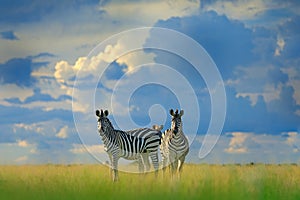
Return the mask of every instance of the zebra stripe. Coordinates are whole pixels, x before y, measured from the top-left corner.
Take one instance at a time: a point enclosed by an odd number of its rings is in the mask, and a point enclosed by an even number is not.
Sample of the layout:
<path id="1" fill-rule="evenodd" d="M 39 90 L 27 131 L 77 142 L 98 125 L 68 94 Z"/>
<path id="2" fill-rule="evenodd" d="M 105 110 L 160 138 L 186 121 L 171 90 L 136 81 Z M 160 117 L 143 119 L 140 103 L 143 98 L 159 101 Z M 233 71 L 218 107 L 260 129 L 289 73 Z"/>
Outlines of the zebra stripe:
<path id="1" fill-rule="evenodd" d="M 96 114 L 98 117 L 98 132 L 99 132 L 105 147 L 105 150 L 108 154 L 110 158 L 112 166 L 113 172 L 113 181 L 116 181 L 118 178 L 118 161 L 120 157 L 130 160 L 137 160 L 142 161 L 138 163 L 147 163 L 148 159 L 148 156 L 150 156 L 153 165 L 157 174 L 158 166 L 158 149 L 161 142 L 161 132 L 159 131 L 148 128 L 143 128 L 131 130 L 129 131 L 115 130 L 110 121 L 107 117 L 109 111 L 105 110 L 105 112 L 97 110 Z M 143 167 L 139 166 L 140 171 L 143 171 Z"/>

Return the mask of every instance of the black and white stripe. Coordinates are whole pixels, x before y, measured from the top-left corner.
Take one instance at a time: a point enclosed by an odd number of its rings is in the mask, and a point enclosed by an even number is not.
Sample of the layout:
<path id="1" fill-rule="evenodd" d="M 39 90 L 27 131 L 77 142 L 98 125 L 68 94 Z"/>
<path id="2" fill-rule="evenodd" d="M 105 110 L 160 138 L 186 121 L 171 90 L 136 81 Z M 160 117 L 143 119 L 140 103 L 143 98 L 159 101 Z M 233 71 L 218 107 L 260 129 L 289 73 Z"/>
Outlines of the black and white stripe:
<path id="1" fill-rule="evenodd" d="M 158 166 L 158 149 L 161 142 L 161 132 L 153 129 L 147 128 L 143 128 L 131 130 L 126 132 L 121 130 L 115 130 L 110 121 L 107 117 L 109 115 L 107 110 L 103 111 L 96 110 L 96 114 L 98 117 L 98 132 L 99 132 L 105 147 L 105 150 L 108 154 L 110 158 L 111 164 L 113 171 L 113 181 L 116 181 L 118 178 L 118 161 L 120 157 L 130 160 L 139 160 L 139 163 L 144 163 L 148 161 L 148 155 L 151 158 L 154 168 L 157 174 Z M 139 166 L 141 171 L 142 166 Z"/>
<path id="2" fill-rule="evenodd" d="M 162 142 L 160 146 L 162 158 L 163 166 L 164 171 L 165 170 L 166 166 L 170 165 L 172 174 L 176 171 L 178 172 L 179 175 L 185 160 L 185 158 L 189 151 L 189 144 L 187 139 L 183 132 L 182 127 L 182 123 L 181 116 L 185 113 L 182 109 L 179 114 L 177 109 L 175 113 L 174 112 L 171 108 L 170 113 L 172 117 L 171 128 L 164 131 L 162 135 Z"/>

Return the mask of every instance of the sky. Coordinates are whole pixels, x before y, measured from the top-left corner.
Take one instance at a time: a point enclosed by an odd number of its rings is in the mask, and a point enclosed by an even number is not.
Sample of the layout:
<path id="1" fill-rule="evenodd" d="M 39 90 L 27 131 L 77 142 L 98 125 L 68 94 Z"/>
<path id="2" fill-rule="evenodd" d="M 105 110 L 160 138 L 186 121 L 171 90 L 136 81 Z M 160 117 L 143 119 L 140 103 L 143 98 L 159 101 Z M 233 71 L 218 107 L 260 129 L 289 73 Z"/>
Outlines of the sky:
<path id="1" fill-rule="evenodd" d="M 0 164 L 87 163 L 105 162 L 107 158 L 101 139 L 97 131 L 96 109 L 109 109 L 109 116 L 115 128 L 125 130 L 141 127 L 150 127 L 154 124 L 164 124 L 164 130 L 171 127 L 169 109 L 184 109 L 183 129 L 190 142 L 190 152 L 187 157 L 187 162 L 200 163 L 300 163 L 300 45 L 300 4 L 296 1 L 263 0 L 201 1 L 121 1 L 75 0 L 42 2 L 37 0 L 5 1 L 0 1 Z"/>

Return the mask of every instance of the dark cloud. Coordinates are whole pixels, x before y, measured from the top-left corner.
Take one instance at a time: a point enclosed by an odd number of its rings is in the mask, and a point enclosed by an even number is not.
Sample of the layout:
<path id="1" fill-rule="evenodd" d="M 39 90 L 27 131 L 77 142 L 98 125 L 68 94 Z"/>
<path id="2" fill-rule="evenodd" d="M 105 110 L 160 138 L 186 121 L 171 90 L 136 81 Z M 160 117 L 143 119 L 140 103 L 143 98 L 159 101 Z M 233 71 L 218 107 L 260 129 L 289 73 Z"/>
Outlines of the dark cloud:
<path id="1" fill-rule="evenodd" d="M 224 132 L 237 131 L 274 134 L 280 134 L 285 131 L 295 131 L 299 130 L 300 126 L 300 116 L 295 114 L 295 110 L 300 109 L 300 106 L 296 105 L 296 103 L 293 97 L 294 91 L 292 87 L 288 86 L 284 86 L 281 91 L 279 99 L 272 100 L 267 105 L 262 96 L 259 96 L 256 104 L 252 106 L 251 102 L 249 97 L 236 97 L 236 91 L 232 88 L 227 87 L 227 99 L 228 97 L 227 106 L 227 115 L 224 130 Z"/>
<path id="2" fill-rule="evenodd" d="M 243 23 L 233 20 L 228 19 L 226 16 L 217 14 L 216 12 L 210 11 L 198 15 L 180 18 L 176 17 L 163 21 L 158 21 L 154 26 L 169 28 L 179 31 L 191 37 L 204 47 L 216 64 L 221 72 L 222 76 L 226 79 L 232 76 L 233 68 L 239 65 L 244 66 L 252 62 L 257 57 L 253 52 L 254 47 L 253 42 L 253 34 L 252 30 L 245 27 Z"/>
<path id="3" fill-rule="evenodd" d="M 294 98 L 293 99 L 294 92 L 295 92 L 293 87 L 291 86 L 283 86 L 281 90 L 280 97 L 279 99 L 273 100 L 270 104 L 270 109 L 275 112 L 278 113 L 282 114 L 282 116 L 286 116 L 284 117 L 290 116 L 289 118 L 294 115 L 295 115 L 294 112 L 298 109 L 300 109 L 300 106 L 296 104 L 296 102 Z"/>
<path id="4" fill-rule="evenodd" d="M 30 86 L 35 80 L 35 79 L 31 77 L 31 70 L 32 63 L 31 59 L 25 58 L 14 58 L 1 65 L 0 63 L 0 83 L 5 83 L 16 84 L 20 86 Z"/>
<path id="5" fill-rule="evenodd" d="M 110 63 L 110 65 L 106 68 L 105 73 L 105 77 L 109 79 L 116 80 L 120 79 L 124 74 L 125 74 L 123 70 L 124 70 L 128 67 L 125 65 L 121 65 L 114 61 L 115 62 Z"/>
<path id="6" fill-rule="evenodd" d="M 13 31 L 2 31 L 4 32 L 0 32 L 0 36 L 2 39 L 11 40 L 19 40 L 19 39 L 15 34 Z"/>
<path id="7" fill-rule="evenodd" d="M 85 6 L 94 5 L 98 5 L 99 1 L 95 0 L 90 0 L 86 1 L 82 0 L 75 0 L 61 1 L 57 0 L 44 2 L 37 0 L 22 0 L 15 2 L 8 0 L 1 1 L 0 14 L 0 24 L 15 24 L 35 22 L 40 21 L 47 17 L 52 17 L 68 13 L 69 10 L 78 11 L 81 7 Z"/>
<path id="8" fill-rule="evenodd" d="M 31 72 L 34 70 L 39 68 L 43 66 L 46 66 L 50 63 L 47 61 L 41 62 L 37 62 L 32 59 L 43 57 L 51 57 L 55 56 L 49 53 L 43 53 L 33 56 L 29 56 L 25 58 L 13 58 L 4 63 L 0 63 L 0 84 L 15 84 L 19 86 L 23 86 L 27 87 L 31 86 L 35 83 L 36 79 L 35 78 L 31 76 Z"/>
<path id="9" fill-rule="evenodd" d="M 293 96 L 295 91 L 292 87 L 287 85 L 289 76 L 280 69 L 284 66 L 274 54 L 277 44 L 278 37 L 282 36 L 287 43 L 282 52 L 280 59 L 287 53 L 286 59 L 293 57 L 299 57 L 298 44 L 298 22 L 295 18 L 284 25 L 284 34 L 278 36 L 273 27 L 269 29 L 265 27 L 257 27 L 249 28 L 239 21 L 229 19 L 223 15 L 219 15 L 214 12 L 203 12 L 195 16 L 183 17 L 182 18 L 176 17 L 165 20 L 157 21 L 156 26 L 174 29 L 191 37 L 203 46 L 214 60 L 224 80 L 237 80 L 235 87 L 226 86 L 227 96 L 227 114 L 224 128 L 224 132 L 240 131 L 260 133 L 279 134 L 284 131 L 289 130 L 299 130 L 300 116 L 294 114 L 299 108 Z M 206 87 L 203 81 L 198 84 L 197 80 L 201 80 L 191 68 L 188 63 L 173 56 L 174 55 L 154 52 L 156 56 L 154 61 L 171 66 L 187 77 L 191 83 L 198 94 L 200 108 L 202 116 L 198 132 L 205 133 L 211 113 L 210 106 L 209 93 L 198 93 Z M 262 96 L 258 96 L 257 102 L 253 105 L 252 100 L 247 96 L 238 96 L 239 92 L 248 93 L 264 93 L 266 85 L 274 85 L 276 89 L 280 90 L 280 97 L 267 103 Z M 257 73 L 266 73 L 266 76 L 259 74 L 255 77 L 254 69 L 247 69 L 246 68 L 257 67 Z M 262 70 L 266 68 L 270 68 L 268 71 Z M 147 42 L 151 42 L 151 38 Z"/>

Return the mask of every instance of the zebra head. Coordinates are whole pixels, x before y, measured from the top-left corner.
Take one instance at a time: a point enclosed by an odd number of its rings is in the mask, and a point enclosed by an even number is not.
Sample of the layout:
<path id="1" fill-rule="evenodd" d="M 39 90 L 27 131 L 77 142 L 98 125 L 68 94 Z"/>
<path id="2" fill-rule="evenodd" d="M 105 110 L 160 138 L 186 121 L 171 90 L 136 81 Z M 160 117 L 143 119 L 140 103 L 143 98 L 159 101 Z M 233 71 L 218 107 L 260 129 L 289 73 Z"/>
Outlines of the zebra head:
<path id="1" fill-rule="evenodd" d="M 96 116 L 98 116 L 98 122 L 97 126 L 99 133 L 103 133 L 106 132 L 108 127 L 111 126 L 109 119 L 107 117 L 109 113 L 108 110 L 106 110 L 103 112 L 102 108 L 101 111 L 97 110 L 96 111 Z"/>
<path id="2" fill-rule="evenodd" d="M 177 133 L 182 131 L 182 124 L 181 117 L 184 113 L 184 112 L 182 109 L 179 114 L 177 108 L 175 112 L 174 111 L 172 108 L 170 111 L 171 117 L 172 115 L 171 128 L 172 132 L 176 135 Z"/>

